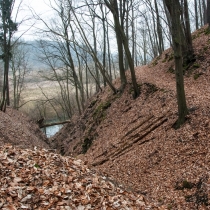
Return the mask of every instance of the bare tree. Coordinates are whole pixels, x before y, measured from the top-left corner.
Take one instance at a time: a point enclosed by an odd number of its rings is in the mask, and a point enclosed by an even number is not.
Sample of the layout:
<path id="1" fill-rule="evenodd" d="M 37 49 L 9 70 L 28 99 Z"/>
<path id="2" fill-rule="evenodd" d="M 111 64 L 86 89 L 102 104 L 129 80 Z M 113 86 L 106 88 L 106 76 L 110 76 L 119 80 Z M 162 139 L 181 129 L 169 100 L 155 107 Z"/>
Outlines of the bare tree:
<path id="1" fill-rule="evenodd" d="M 118 7 L 117 1 L 113 1 L 113 5 L 107 1 L 105 1 L 106 6 L 108 6 L 108 7 L 112 13 L 114 12 L 113 16 L 114 18 L 114 28 L 116 35 L 117 44 L 118 52 L 118 59 L 120 75 L 121 82 L 121 86 L 120 90 L 123 91 L 127 83 L 126 74 L 125 76 L 124 58 L 123 45 L 123 41 L 121 36 L 120 33 L 120 29 L 117 25 L 117 23 L 120 25 L 120 20 L 123 25 L 124 18 L 124 13 L 122 12 L 122 8 L 125 8 L 125 5 L 122 4 L 122 0 L 119 1 L 121 10 L 119 12 Z M 123 26 L 122 24 L 121 26 L 123 29 Z"/>
<path id="2" fill-rule="evenodd" d="M 162 28 L 160 16 L 158 7 L 157 0 L 154 1 L 155 5 L 156 15 L 157 22 L 157 26 L 158 42 L 158 46 L 159 54 L 163 54 L 162 53 L 164 50 L 164 44 L 163 37 Z"/>
<path id="3" fill-rule="evenodd" d="M 184 23 L 185 23 L 184 26 L 185 40 L 183 40 L 183 44 L 185 47 L 184 51 L 186 51 L 183 53 L 184 57 L 183 55 L 185 69 L 187 70 L 187 69 L 195 60 L 194 61 L 195 57 L 192 42 L 191 30 L 190 23 L 188 8 L 188 4 L 187 0 L 184 0 L 184 5 L 183 9 L 184 19 L 185 20 Z"/>
<path id="4" fill-rule="evenodd" d="M 12 55 L 11 59 L 10 66 L 12 72 L 12 76 L 13 96 L 13 107 L 18 110 L 21 105 L 20 106 L 21 95 L 24 88 L 25 82 L 25 78 L 27 73 L 29 73 L 29 66 L 28 62 L 29 56 L 28 52 L 25 46 L 27 44 L 21 41 L 18 41 L 14 46 L 12 49 Z"/>
<path id="5" fill-rule="evenodd" d="M 82 27 L 81 22 L 74 9 L 70 3 L 69 5 L 71 8 L 71 10 L 75 18 L 74 22 L 76 27 L 76 28 L 80 34 L 81 37 L 86 46 L 86 49 L 87 51 L 91 56 L 93 60 L 94 61 L 107 84 L 112 90 L 115 94 L 117 92 L 116 88 L 115 88 L 110 79 L 110 77 L 107 72 L 100 60 L 98 56 L 95 52 L 95 51 L 90 42 L 88 38 L 88 36 L 85 32 L 84 28 Z M 81 20 L 84 20 L 83 17 L 79 16 L 83 19 Z M 78 42 L 77 45 L 79 45 Z"/>
<path id="6" fill-rule="evenodd" d="M 208 31 L 210 31 L 210 0 L 207 0 L 207 19 L 208 27 Z"/>
<path id="7" fill-rule="evenodd" d="M 194 0 L 194 5 L 195 15 L 196 29 L 196 31 L 199 27 L 198 13 L 198 7 L 197 0 Z"/>
<path id="8" fill-rule="evenodd" d="M 185 121 L 185 118 L 188 113 L 188 109 L 187 109 L 185 93 L 184 88 L 183 67 L 183 63 L 182 56 L 183 58 L 182 51 L 182 44 L 183 42 L 181 34 L 181 29 L 180 24 L 181 26 L 180 15 L 180 6 L 178 1 L 176 0 L 165 0 L 165 3 L 170 14 L 171 19 L 172 31 L 172 36 L 174 53 L 175 61 L 176 84 L 177 95 L 178 109 L 178 113 L 179 117 L 174 126 L 175 128 L 179 128 Z"/>
<path id="9" fill-rule="evenodd" d="M 17 29 L 17 23 L 15 23 L 12 19 L 12 13 L 15 1 L 16 0 L 1 0 L 0 3 L 0 10 L 1 24 L 0 31 L 1 29 L 0 40 L 0 46 L 2 50 L 1 60 L 2 59 L 3 59 L 4 65 L 4 74 L 3 85 L 2 98 L 0 106 L 0 111 L 5 111 L 6 109 L 6 104 L 10 106 L 9 86 L 9 65 L 11 57 L 11 53 L 12 45 L 11 40 L 13 35 Z"/>
<path id="10" fill-rule="evenodd" d="M 126 55 L 130 69 L 132 81 L 133 86 L 134 90 L 134 94 L 133 97 L 136 98 L 140 95 L 140 91 L 138 85 L 136 81 L 135 71 L 134 68 L 134 64 L 133 60 L 129 47 L 128 39 L 125 34 L 122 23 L 120 23 L 120 16 L 118 15 L 122 14 L 123 15 L 125 11 L 123 10 L 122 12 L 121 9 L 119 13 L 119 10 L 117 0 L 110 1 L 106 0 L 104 0 L 105 3 L 108 8 L 109 8 L 113 15 L 115 31 L 117 39 L 119 39 L 123 44 Z M 120 57 L 120 59 L 123 59 L 123 57 Z M 124 0 L 123 3 L 125 2 Z M 120 2 L 122 2 L 121 0 Z M 122 8 L 124 9 L 124 7 Z"/>

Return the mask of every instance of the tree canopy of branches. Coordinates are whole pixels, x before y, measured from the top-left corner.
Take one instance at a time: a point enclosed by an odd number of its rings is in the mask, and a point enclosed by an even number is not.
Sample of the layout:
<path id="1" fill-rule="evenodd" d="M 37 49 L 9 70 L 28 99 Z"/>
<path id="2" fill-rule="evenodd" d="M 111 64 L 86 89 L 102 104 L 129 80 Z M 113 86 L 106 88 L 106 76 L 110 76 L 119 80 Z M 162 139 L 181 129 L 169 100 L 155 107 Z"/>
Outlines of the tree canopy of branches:
<path id="1" fill-rule="evenodd" d="M 178 127 L 184 122 L 185 117 L 188 112 L 186 102 L 184 89 L 183 74 L 195 60 L 191 34 L 192 30 L 199 28 L 209 21 L 209 16 L 206 11 L 209 11 L 209 1 L 197 0 L 192 1 L 182 0 L 177 1 L 173 0 L 166 1 L 154 0 L 87 0 L 75 1 L 77 0 L 51 0 L 51 7 L 55 14 L 49 21 L 45 20 L 38 16 L 37 17 L 47 27 L 40 29 L 41 35 L 40 42 L 40 57 L 41 61 L 47 64 L 50 74 L 44 76 L 49 80 L 57 82 L 60 88 L 61 105 L 67 116 L 71 117 L 74 112 L 74 107 L 81 114 L 85 106 L 85 101 L 91 96 L 91 85 L 96 92 L 101 91 L 103 86 L 108 86 L 115 95 L 118 92 L 123 92 L 127 84 L 127 76 L 126 71 L 129 69 L 134 92 L 133 98 L 139 97 L 141 91 L 136 81 L 135 66 L 148 64 L 152 59 L 158 56 L 167 48 L 172 46 L 175 53 L 175 58 L 177 89 L 177 97 L 179 114 Z M 120 87 L 116 87 L 112 79 L 119 75 L 121 83 Z"/>
<path id="2" fill-rule="evenodd" d="M 134 63 L 129 47 L 128 38 L 125 33 L 123 24 L 124 18 L 124 14 L 126 13 L 125 2 L 127 1 L 124 1 L 120 0 L 119 3 L 120 5 L 118 6 L 117 0 L 109 0 L 111 1 L 106 0 L 104 1 L 107 7 L 109 8 L 113 15 L 114 23 L 114 27 L 116 35 L 118 48 L 119 58 L 119 63 L 122 63 L 123 57 L 121 46 L 123 44 L 126 56 L 129 66 L 131 74 L 133 87 L 134 89 L 134 98 L 138 97 L 140 93 L 140 92 L 136 79 L 134 67 Z M 126 83 L 125 75 L 123 71 L 124 71 L 124 68 L 120 68 L 120 72 L 122 84 L 124 86 Z M 120 22 L 121 19 L 121 24 Z"/>

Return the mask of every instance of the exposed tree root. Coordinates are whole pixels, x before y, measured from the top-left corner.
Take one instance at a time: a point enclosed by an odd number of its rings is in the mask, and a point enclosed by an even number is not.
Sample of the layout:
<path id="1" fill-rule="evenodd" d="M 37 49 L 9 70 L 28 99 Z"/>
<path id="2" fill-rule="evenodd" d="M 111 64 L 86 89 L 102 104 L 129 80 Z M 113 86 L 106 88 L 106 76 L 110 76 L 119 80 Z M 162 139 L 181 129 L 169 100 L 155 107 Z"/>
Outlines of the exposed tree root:
<path id="1" fill-rule="evenodd" d="M 161 125 L 169 119 L 165 118 L 163 119 L 159 122 L 160 123 L 153 125 L 155 126 L 150 127 L 150 129 L 144 133 L 143 134 L 139 134 L 139 137 L 129 142 L 129 144 L 118 152 L 113 155 L 112 157 L 118 157 L 124 154 L 127 149 L 133 146 L 133 144 L 134 144 L 138 142 L 148 135 L 150 133 L 160 126 Z M 150 141 L 150 139 L 143 141 L 139 144 L 143 144 L 146 143 Z M 146 128 L 147 129 L 149 126 Z"/>
<path id="2" fill-rule="evenodd" d="M 128 150 L 130 148 L 141 140 L 145 138 L 145 137 L 156 129 L 168 120 L 168 116 L 162 115 L 151 122 L 151 119 L 155 116 L 150 116 L 145 120 L 142 122 L 137 126 L 126 133 L 122 138 L 123 139 L 127 139 L 127 141 L 125 140 L 123 141 L 123 145 L 120 146 L 116 149 L 108 154 L 105 159 L 98 161 L 92 164 L 94 166 L 101 165 L 108 161 L 108 160 L 117 158 L 126 153 Z M 143 144 L 148 142 L 154 138 L 150 139 L 147 139 L 139 143 L 139 144 Z M 141 129 L 138 133 L 131 135 L 129 134 L 131 134 L 139 128 L 141 128 Z M 100 157 L 104 155 L 102 155 L 97 156 Z M 147 122 L 150 121 L 149 123 Z M 146 123 L 146 128 L 145 126 Z"/>
<path id="3" fill-rule="evenodd" d="M 138 125 L 132 129 L 127 132 L 122 138 L 122 140 L 126 137 L 132 133 L 134 133 L 132 132 L 136 130 L 148 121 L 154 117 L 152 114 L 151 116 L 150 116 L 143 121 Z M 133 123 L 132 121 L 131 123 Z"/>

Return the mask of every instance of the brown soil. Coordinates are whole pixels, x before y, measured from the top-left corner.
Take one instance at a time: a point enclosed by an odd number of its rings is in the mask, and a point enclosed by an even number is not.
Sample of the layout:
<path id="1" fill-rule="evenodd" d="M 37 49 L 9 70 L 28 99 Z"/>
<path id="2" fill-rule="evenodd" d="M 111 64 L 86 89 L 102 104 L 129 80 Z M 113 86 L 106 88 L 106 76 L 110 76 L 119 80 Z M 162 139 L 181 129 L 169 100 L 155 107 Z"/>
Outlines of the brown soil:
<path id="1" fill-rule="evenodd" d="M 132 99 L 132 87 L 129 73 L 128 78 L 129 82 L 123 94 L 114 95 L 107 86 L 103 91 L 92 98 L 84 113 L 81 117 L 74 117 L 71 122 L 63 127 L 59 133 L 49 140 L 44 136 L 37 125 L 21 113 L 8 108 L 6 113 L 0 112 L 0 209 L 71 209 L 101 209 L 102 205 L 108 209 L 165 209 L 184 210 L 209 209 L 210 201 L 210 179 L 209 175 L 210 163 L 210 111 L 209 107 L 210 95 L 209 81 L 210 77 L 210 36 L 205 33 L 205 27 L 192 34 L 196 57 L 196 61 L 185 74 L 185 87 L 188 107 L 190 112 L 184 125 L 176 131 L 171 127 L 177 119 L 177 108 L 173 55 L 171 49 L 166 50 L 162 55 L 158 57 L 149 65 L 136 68 L 136 74 L 141 90 L 141 95 L 136 99 Z M 49 148 L 54 148 L 64 156 L 49 152 Z M 115 80 L 115 86 L 119 87 L 121 81 Z M 76 158 L 65 157 L 70 154 Z M 84 160 L 84 164 L 78 159 Z"/>
<path id="2" fill-rule="evenodd" d="M 49 142 L 45 135 L 43 133 L 39 128 L 39 126 L 28 117 L 22 113 L 18 111 L 11 108 L 7 108 L 6 113 L 2 112 L 0 112 L 0 144 L 10 143 L 11 144 L 17 146 L 21 148 L 29 148 L 33 149 L 34 147 L 41 148 L 48 148 L 49 150 Z"/>
<path id="3" fill-rule="evenodd" d="M 210 94 L 210 88 L 209 84 L 210 76 L 210 49 L 209 44 L 210 36 L 205 34 L 205 27 L 193 34 L 193 41 L 196 57 L 196 61 L 187 71 L 185 75 L 185 85 L 187 104 L 190 112 L 184 125 L 179 130 L 175 130 L 171 127 L 177 119 L 177 110 L 175 76 L 173 72 L 174 66 L 172 50 L 168 49 L 162 55 L 158 57 L 149 65 L 136 68 L 136 75 L 141 88 L 141 96 L 134 100 L 132 97 L 132 88 L 130 84 L 126 87 L 125 93 L 114 96 L 108 87 L 101 93 L 97 95 L 92 99 L 84 113 L 80 118 L 72 120 L 72 123 L 67 125 L 56 135 L 51 139 L 52 145 L 65 155 L 72 155 L 87 162 L 90 167 L 93 167 L 101 173 L 112 177 L 116 184 L 121 183 L 126 189 L 146 196 L 148 202 L 160 209 L 208 209 L 210 196 L 210 180 L 209 175 L 210 163 L 209 159 L 210 155 L 209 147 L 210 131 L 210 112 L 209 108 Z M 117 80 L 114 85 L 119 86 L 119 81 Z"/>

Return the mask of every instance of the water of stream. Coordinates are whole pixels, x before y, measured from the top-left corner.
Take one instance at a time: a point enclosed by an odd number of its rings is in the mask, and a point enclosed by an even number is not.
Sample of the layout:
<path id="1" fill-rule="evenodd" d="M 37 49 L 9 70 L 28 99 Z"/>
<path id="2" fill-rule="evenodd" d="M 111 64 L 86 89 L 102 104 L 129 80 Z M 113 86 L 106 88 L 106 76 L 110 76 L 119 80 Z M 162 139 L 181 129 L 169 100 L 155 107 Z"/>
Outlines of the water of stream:
<path id="1" fill-rule="evenodd" d="M 52 125 L 54 126 L 50 126 L 43 128 L 42 129 L 42 130 L 48 138 L 52 137 L 54 135 L 61 129 L 63 125 Z"/>

